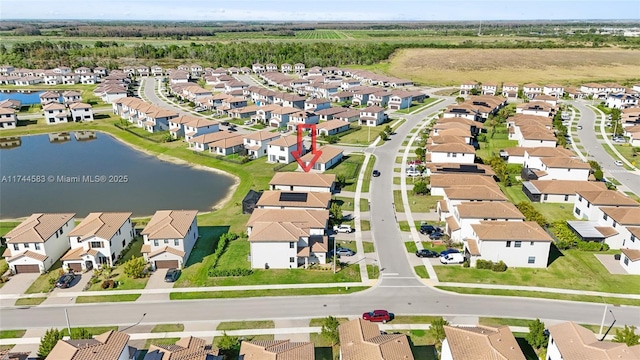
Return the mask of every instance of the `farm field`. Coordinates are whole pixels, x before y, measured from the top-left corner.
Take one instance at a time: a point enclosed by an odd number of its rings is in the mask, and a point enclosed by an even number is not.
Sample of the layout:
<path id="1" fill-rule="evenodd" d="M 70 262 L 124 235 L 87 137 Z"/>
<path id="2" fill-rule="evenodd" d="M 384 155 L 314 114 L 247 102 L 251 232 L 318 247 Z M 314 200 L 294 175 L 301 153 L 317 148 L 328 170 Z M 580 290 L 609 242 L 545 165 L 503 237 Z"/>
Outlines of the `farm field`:
<path id="1" fill-rule="evenodd" d="M 612 49 L 408 49 L 400 50 L 392 56 L 388 64 L 381 64 L 390 75 L 410 79 L 426 84 L 449 85 L 458 85 L 462 82 L 472 80 L 483 82 L 516 82 L 522 84 L 527 82 L 577 84 L 589 81 L 620 81 L 640 76 L 640 58 L 637 51 L 610 48 Z"/>

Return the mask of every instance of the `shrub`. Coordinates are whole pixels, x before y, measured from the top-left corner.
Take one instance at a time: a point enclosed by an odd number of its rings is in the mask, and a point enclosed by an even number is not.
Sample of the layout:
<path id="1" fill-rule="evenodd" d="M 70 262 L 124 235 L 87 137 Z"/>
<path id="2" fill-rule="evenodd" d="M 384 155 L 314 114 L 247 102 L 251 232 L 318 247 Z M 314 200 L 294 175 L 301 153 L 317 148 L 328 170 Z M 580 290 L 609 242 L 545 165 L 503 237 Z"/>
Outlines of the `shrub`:
<path id="1" fill-rule="evenodd" d="M 234 276 L 236 277 L 249 276 L 253 274 L 253 270 L 251 269 L 242 268 L 224 269 L 218 269 L 210 268 L 208 271 L 208 277 L 227 277 Z"/>
<path id="2" fill-rule="evenodd" d="M 463 263 L 463 267 L 465 268 L 469 268 L 470 266 L 470 262 L 467 260 L 466 259 Z"/>
<path id="3" fill-rule="evenodd" d="M 114 280 L 108 279 L 110 280 L 104 280 L 101 285 L 102 289 L 112 289 L 116 287 L 116 284 Z"/>
<path id="4" fill-rule="evenodd" d="M 140 278 L 144 277 L 145 273 L 146 264 L 144 258 L 140 257 L 134 257 L 127 261 L 124 265 L 124 273 L 128 276 L 132 278 Z"/>
<path id="5" fill-rule="evenodd" d="M 478 259 L 476 262 L 476 268 L 479 269 L 486 269 L 490 270 L 493 269 L 493 262 L 489 260 Z"/>
<path id="6" fill-rule="evenodd" d="M 379 134 L 379 138 L 380 136 L 381 140 L 386 141 L 389 139 L 389 135 L 384 131 L 381 131 Z"/>
<path id="7" fill-rule="evenodd" d="M 577 248 L 582 251 L 599 251 L 608 250 L 609 246 L 606 244 L 598 242 L 592 241 L 578 241 L 577 244 Z"/>
<path id="8" fill-rule="evenodd" d="M 486 142 L 487 140 L 487 138 L 486 134 L 482 133 L 477 135 L 477 141 L 480 142 Z"/>
<path id="9" fill-rule="evenodd" d="M 507 266 L 501 259 L 500 261 L 492 265 L 492 271 L 497 272 L 503 272 L 507 270 Z"/>

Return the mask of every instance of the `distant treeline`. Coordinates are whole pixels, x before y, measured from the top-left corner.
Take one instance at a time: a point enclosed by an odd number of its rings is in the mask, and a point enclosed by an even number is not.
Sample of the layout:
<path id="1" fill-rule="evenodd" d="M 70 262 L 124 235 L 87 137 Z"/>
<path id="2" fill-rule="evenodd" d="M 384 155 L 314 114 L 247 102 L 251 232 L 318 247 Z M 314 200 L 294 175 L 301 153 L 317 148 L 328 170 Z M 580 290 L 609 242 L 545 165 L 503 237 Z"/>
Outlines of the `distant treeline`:
<path id="1" fill-rule="evenodd" d="M 148 44 L 137 44 L 133 46 L 126 46 L 113 41 L 97 41 L 93 46 L 67 41 L 54 42 L 37 40 L 32 42 L 15 43 L 10 49 L 0 43 L 0 63 L 19 67 L 38 68 L 49 68 L 62 65 L 74 67 L 85 66 L 91 67 L 100 66 L 115 68 L 125 65 L 165 63 L 169 60 L 180 61 L 194 61 L 210 67 L 249 66 L 255 62 L 266 63 L 271 62 L 276 64 L 301 62 L 309 66 L 371 65 L 387 59 L 395 51 L 402 48 L 499 48 L 503 49 L 560 48 L 574 48 L 591 47 L 598 45 L 595 41 L 588 46 L 583 43 L 575 44 L 564 44 L 549 40 L 541 41 L 511 41 L 486 43 L 467 40 L 458 44 L 436 43 L 384 43 L 372 42 L 351 44 L 328 42 L 309 43 L 305 42 L 264 42 L 198 43 L 192 42 L 188 45 L 171 45 L 155 46 Z"/>

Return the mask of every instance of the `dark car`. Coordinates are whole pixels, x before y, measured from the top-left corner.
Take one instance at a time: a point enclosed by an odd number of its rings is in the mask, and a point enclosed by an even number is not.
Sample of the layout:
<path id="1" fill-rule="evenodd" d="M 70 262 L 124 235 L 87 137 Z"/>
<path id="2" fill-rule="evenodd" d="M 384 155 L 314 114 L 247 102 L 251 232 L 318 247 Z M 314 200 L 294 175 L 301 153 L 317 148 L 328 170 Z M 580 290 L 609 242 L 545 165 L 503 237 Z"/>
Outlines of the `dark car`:
<path id="1" fill-rule="evenodd" d="M 456 249 L 452 248 L 448 248 L 450 249 L 445 250 L 441 252 L 440 251 L 440 256 L 446 256 L 447 254 L 454 253 L 459 253 L 460 251 Z"/>
<path id="2" fill-rule="evenodd" d="M 432 240 L 436 240 L 440 239 L 445 235 L 442 232 L 438 231 L 433 231 L 429 236 L 430 239 Z"/>
<path id="3" fill-rule="evenodd" d="M 372 176 L 375 177 L 379 177 L 381 175 L 380 171 L 376 170 L 373 170 Z"/>
<path id="4" fill-rule="evenodd" d="M 69 273 L 62 275 L 56 283 L 55 287 L 62 288 L 69 288 L 71 285 L 75 277 L 76 276 L 72 273 Z"/>
<path id="5" fill-rule="evenodd" d="M 228 127 L 228 131 L 233 132 L 237 131 L 236 127 L 235 126 L 233 127 L 229 126 L 231 127 Z"/>
<path id="6" fill-rule="evenodd" d="M 219 123 L 224 126 L 229 126 L 229 122 L 227 121 L 223 121 Z"/>
<path id="7" fill-rule="evenodd" d="M 363 320 L 367 320 L 373 322 L 380 322 L 385 323 L 392 320 L 394 316 L 394 314 L 389 312 L 385 310 L 372 310 L 374 311 L 364 313 L 362 316 Z"/>
<path id="8" fill-rule="evenodd" d="M 440 228 L 432 225 L 426 224 L 422 224 L 421 226 L 420 224 L 419 232 L 424 235 L 426 235 L 430 234 L 434 232 L 440 232 Z"/>
<path id="9" fill-rule="evenodd" d="M 179 276 L 181 271 L 179 269 L 173 268 L 169 268 L 165 276 L 165 282 L 175 282 Z"/>
<path id="10" fill-rule="evenodd" d="M 416 251 L 416 256 L 419 257 L 435 258 L 440 256 L 440 254 L 434 251 L 432 251 L 427 249 L 424 249 Z"/>

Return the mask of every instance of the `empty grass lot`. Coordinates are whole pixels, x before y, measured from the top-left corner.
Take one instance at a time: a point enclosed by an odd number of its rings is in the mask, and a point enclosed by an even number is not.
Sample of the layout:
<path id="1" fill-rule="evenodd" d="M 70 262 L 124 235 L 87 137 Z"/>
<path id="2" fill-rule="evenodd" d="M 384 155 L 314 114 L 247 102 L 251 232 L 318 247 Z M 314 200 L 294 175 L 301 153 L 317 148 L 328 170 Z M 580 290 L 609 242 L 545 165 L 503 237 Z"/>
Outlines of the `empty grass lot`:
<path id="1" fill-rule="evenodd" d="M 374 127 L 366 126 L 361 126 L 361 128 L 355 131 L 349 133 L 345 135 L 340 138 L 340 144 L 364 145 L 368 145 L 372 143 L 378 137 L 380 132 L 384 130 L 387 125 L 391 125 L 392 121 L 390 120 L 382 124 Z"/>
<path id="2" fill-rule="evenodd" d="M 429 212 L 436 209 L 436 202 L 440 200 L 444 197 L 438 196 L 420 195 L 416 195 L 409 191 L 407 195 L 409 200 L 410 208 L 412 212 Z M 402 195 L 401 190 L 394 190 L 394 201 L 395 207 L 397 212 L 401 212 L 405 211 L 404 206 L 402 200 Z"/>
<path id="3" fill-rule="evenodd" d="M 476 150 L 476 155 L 481 158 L 485 160 L 495 156 L 499 156 L 499 150 L 511 147 L 517 146 L 517 141 L 508 139 L 508 134 L 506 124 L 504 125 L 500 125 L 496 128 L 496 132 L 491 137 L 491 129 L 487 126 L 487 141 L 479 143 L 480 148 Z"/>
<path id="4" fill-rule="evenodd" d="M 180 332 L 184 331 L 184 324 L 156 324 L 151 331 L 151 333 L 155 333 L 174 332 Z"/>
<path id="5" fill-rule="evenodd" d="M 222 322 L 217 326 L 216 330 L 225 331 L 237 330 L 246 329 L 268 329 L 275 328 L 274 321 L 268 320 L 262 321 L 242 321 L 226 322 Z"/>
<path id="6" fill-rule="evenodd" d="M 574 218 L 572 211 L 573 207 L 571 203 L 564 204 L 562 203 L 543 203 L 533 202 L 533 206 L 544 215 L 546 219 L 550 222 L 558 220 L 573 220 Z M 521 185 L 518 185 L 506 187 L 499 184 L 502 190 L 512 203 L 516 204 L 520 202 L 530 202 L 527 196 L 523 193 Z"/>
<path id="7" fill-rule="evenodd" d="M 34 306 L 39 305 L 48 298 L 44 297 L 33 297 L 31 298 L 20 298 L 16 300 L 15 305 L 18 306 Z"/>
<path id="8" fill-rule="evenodd" d="M 552 258 L 559 255 L 546 269 L 520 268 L 510 268 L 505 272 L 500 273 L 487 270 L 482 270 L 471 268 L 439 266 L 434 267 L 441 281 L 489 284 L 496 284 L 549 287 L 568 289 L 597 291 L 615 293 L 640 294 L 640 278 L 623 275 L 612 275 L 606 269 L 596 258 L 593 252 L 584 252 L 577 250 L 564 250 L 561 255 L 553 248 L 550 255 Z M 609 251 L 610 255 L 616 251 Z"/>
<path id="9" fill-rule="evenodd" d="M 90 303 L 113 302 L 125 302 L 136 301 L 140 296 L 140 294 L 119 294 L 115 295 L 111 295 L 89 296 L 78 296 L 76 299 L 76 303 Z"/>
<path id="10" fill-rule="evenodd" d="M 364 155 L 356 154 L 351 154 L 343 157 L 343 160 L 339 164 L 324 172 L 330 174 L 343 175 L 345 179 L 345 185 L 341 190 L 355 192 L 359 173 L 362 165 L 364 161 Z"/>

